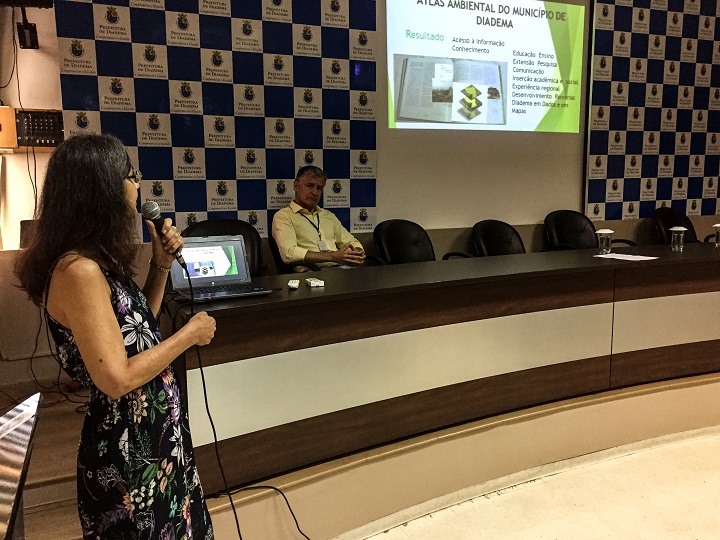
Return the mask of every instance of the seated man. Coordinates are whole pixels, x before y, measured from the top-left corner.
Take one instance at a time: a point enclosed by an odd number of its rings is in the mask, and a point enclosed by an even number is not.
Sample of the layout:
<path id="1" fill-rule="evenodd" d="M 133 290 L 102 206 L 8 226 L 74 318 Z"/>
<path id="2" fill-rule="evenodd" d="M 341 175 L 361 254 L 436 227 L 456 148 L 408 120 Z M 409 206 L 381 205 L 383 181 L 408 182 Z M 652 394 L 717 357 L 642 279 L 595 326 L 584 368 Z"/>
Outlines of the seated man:
<path id="1" fill-rule="evenodd" d="M 278 246 L 281 257 L 288 264 L 298 263 L 299 268 L 295 271 L 301 270 L 303 262 L 314 264 L 321 267 L 342 265 L 357 266 L 363 263 L 365 255 L 362 245 L 345 229 L 333 213 L 319 207 L 318 204 L 327 180 L 327 176 L 322 169 L 314 166 L 306 166 L 299 169 L 294 183 L 295 199 L 286 207 L 278 211 L 273 218 L 272 234 Z"/>

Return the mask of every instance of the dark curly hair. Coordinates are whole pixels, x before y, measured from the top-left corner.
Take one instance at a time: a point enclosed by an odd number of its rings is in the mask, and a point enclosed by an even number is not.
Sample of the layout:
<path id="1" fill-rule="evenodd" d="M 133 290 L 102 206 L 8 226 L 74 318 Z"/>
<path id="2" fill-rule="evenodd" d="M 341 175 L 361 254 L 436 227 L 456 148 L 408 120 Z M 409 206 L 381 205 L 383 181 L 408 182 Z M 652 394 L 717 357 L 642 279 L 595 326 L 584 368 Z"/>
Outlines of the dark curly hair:
<path id="1" fill-rule="evenodd" d="M 21 287 L 32 301 L 40 306 L 44 301 L 45 290 L 51 268 L 61 256 L 69 252 L 75 252 L 101 263 L 114 275 L 131 275 L 134 271 L 134 260 L 140 247 L 136 229 L 136 214 L 128 203 L 124 179 L 132 168 L 125 146 L 115 136 L 104 134 L 89 134 L 68 138 L 56 148 L 49 161 L 40 202 L 31 231 L 29 247 L 19 257 L 15 269 Z"/>

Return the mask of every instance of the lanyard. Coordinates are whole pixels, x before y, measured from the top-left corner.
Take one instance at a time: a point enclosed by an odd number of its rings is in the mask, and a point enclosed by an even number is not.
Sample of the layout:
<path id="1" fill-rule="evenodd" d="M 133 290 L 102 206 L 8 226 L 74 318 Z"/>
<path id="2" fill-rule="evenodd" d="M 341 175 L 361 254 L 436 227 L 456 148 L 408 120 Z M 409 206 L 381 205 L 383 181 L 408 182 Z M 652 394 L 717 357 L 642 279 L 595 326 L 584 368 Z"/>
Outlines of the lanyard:
<path id="1" fill-rule="evenodd" d="M 320 219 L 319 212 L 316 212 L 317 220 L 317 225 L 309 218 L 304 214 L 300 213 L 300 215 L 306 219 L 312 226 L 317 232 L 320 240 L 322 240 L 322 238 L 320 228 Z"/>

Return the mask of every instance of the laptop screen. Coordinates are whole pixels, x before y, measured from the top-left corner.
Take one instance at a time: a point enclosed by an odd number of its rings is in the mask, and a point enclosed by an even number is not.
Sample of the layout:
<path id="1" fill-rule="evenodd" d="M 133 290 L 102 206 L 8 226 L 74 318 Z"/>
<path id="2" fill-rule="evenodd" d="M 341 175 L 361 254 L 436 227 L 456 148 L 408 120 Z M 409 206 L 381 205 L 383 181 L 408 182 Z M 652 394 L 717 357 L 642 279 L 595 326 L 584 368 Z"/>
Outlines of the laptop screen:
<path id="1" fill-rule="evenodd" d="M 215 236 L 213 237 L 193 237 L 185 238 L 185 244 L 182 250 L 183 257 L 187 265 L 189 277 L 192 281 L 193 286 L 221 285 L 233 283 L 241 283 L 250 281 L 244 246 L 243 236 Z M 188 279 L 182 267 L 176 261 L 172 263 L 171 274 L 172 284 L 175 289 L 188 289 Z"/>

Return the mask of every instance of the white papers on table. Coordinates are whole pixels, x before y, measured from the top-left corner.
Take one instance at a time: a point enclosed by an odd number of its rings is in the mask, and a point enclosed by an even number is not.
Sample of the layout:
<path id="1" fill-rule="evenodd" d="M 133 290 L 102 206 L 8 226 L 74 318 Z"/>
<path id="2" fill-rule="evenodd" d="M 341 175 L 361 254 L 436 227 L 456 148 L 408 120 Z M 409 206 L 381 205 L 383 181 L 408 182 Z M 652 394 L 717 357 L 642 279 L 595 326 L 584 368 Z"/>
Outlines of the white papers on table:
<path id="1" fill-rule="evenodd" d="M 611 254 L 595 255 L 595 257 L 604 258 L 624 260 L 631 261 L 644 261 L 657 259 L 659 257 L 646 256 L 625 254 L 615 253 L 609 253 Z"/>

